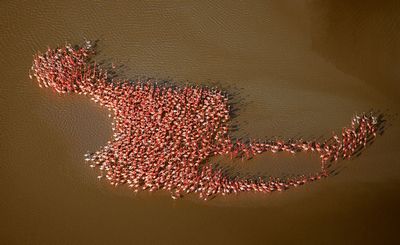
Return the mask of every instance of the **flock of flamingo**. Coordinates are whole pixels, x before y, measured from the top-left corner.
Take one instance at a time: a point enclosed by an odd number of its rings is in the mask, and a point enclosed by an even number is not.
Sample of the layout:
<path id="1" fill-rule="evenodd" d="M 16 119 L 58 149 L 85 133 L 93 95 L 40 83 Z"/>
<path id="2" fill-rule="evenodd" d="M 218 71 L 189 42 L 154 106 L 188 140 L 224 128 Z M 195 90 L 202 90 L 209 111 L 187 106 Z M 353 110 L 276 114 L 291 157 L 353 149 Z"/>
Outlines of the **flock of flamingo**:
<path id="1" fill-rule="evenodd" d="M 265 193 L 284 190 L 318 180 L 329 175 L 328 162 L 349 158 L 366 146 L 377 134 L 379 119 L 372 113 L 364 113 L 353 118 L 349 127 L 343 129 L 341 133 L 321 142 L 298 139 L 262 141 L 258 140 L 242 141 L 230 137 L 230 122 L 231 110 L 226 94 L 219 89 L 200 86 L 172 86 L 160 84 L 153 80 L 125 80 L 113 79 L 106 70 L 91 59 L 95 52 L 94 44 L 87 40 L 82 46 L 73 46 L 69 44 L 35 55 L 29 76 L 36 79 L 40 87 L 51 88 L 60 93 L 76 93 L 88 96 L 97 103 L 111 111 L 113 118 L 112 128 L 113 132 L 112 138 L 96 152 L 86 154 L 85 159 L 91 167 L 100 169 L 99 179 L 104 177 L 114 186 L 126 184 L 136 192 L 140 190 L 168 190 L 174 199 L 189 193 L 197 193 L 199 197 L 206 200 L 216 196 L 249 191 Z M 232 158 L 247 159 L 267 151 L 274 152 L 286 151 L 294 154 L 300 152 L 314 152 L 321 157 L 321 166 L 319 171 L 311 174 L 286 177 L 268 177 L 250 178 L 230 176 L 210 163 L 209 159 L 215 155 L 226 155 Z"/>

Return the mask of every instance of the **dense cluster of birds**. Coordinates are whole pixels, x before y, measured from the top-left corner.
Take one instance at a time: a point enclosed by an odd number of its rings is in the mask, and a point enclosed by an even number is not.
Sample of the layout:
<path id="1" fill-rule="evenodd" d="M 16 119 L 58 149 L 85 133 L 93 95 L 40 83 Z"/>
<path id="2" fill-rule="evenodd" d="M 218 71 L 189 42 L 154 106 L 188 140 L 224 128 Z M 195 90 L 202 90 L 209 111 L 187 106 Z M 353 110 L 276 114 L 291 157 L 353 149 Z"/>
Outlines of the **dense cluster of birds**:
<path id="1" fill-rule="evenodd" d="M 99 104 L 109 109 L 113 118 L 113 138 L 97 151 L 84 156 L 91 166 L 100 170 L 99 179 L 104 177 L 113 185 L 127 184 L 136 191 L 143 189 L 153 190 L 169 190 L 174 199 L 188 193 L 198 193 L 203 200 L 217 195 L 251 191 L 260 192 L 280 191 L 328 176 L 327 163 L 341 159 L 349 158 L 366 145 L 368 141 L 375 137 L 378 129 L 378 118 L 371 113 L 364 113 L 353 118 L 350 127 L 344 128 L 341 134 L 332 137 L 322 142 L 300 140 L 271 140 L 265 141 L 251 140 L 247 142 L 230 138 L 230 107 L 226 94 L 219 89 L 197 86 L 175 86 L 161 85 L 152 80 L 113 80 L 106 71 L 90 59 L 96 53 L 92 43 L 87 41 L 81 46 L 67 45 L 35 55 L 30 74 L 31 78 L 35 77 L 41 87 L 52 88 L 59 93 L 77 93 L 86 95 Z M 209 158 L 215 155 L 226 155 L 232 158 L 248 159 L 256 155 L 267 151 L 274 152 L 315 152 L 321 156 L 321 168 L 317 173 L 282 178 L 264 177 L 255 178 L 232 177 L 209 163 Z"/>

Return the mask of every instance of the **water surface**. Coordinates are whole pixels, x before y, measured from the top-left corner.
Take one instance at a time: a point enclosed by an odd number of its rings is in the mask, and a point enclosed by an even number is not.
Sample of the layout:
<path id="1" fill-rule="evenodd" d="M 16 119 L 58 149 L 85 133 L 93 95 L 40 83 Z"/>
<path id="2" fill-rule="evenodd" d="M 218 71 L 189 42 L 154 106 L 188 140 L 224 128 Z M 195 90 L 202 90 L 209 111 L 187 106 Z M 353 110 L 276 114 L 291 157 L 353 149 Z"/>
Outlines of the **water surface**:
<path id="1" fill-rule="evenodd" d="M 298 244 L 385 243 L 396 241 L 400 201 L 399 122 L 396 118 L 400 103 L 400 34 L 400 7 L 397 1 L 371 1 L 339 3 L 335 1 L 188 2 L 84 1 L 12 1 L 0 3 L 0 66 L 1 71 L 0 104 L 1 112 L 0 217 L 2 221 L 0 237 L 4 244 L 114 244 L 118 243 L 157 244 L 239 244 L 294 243 Z M 189 81 L 201 84 L 217 83 L 224 89 L 239 94 L 240 112 L 235 121 L 241 126 L 236 136 L 257 137 L 275 136 L 312 138 L 331 135 L 332 130 L 339 130 L 348 123 L 353 114 L 374 108 L 384 111 L 391 118 L 384 134 L 358 158 L 340 163 L 342 170 L 338 175 L 303 187 L 269 195 L 251 194 L 217 198 L 206 203 L 191 196 L 175 202 L 164 192 L 134 194 L 124 188 L 114 188 L 96 179 L 96 173 L 83 162 L 83 154 L 88 150 L 95 150 L 109 139 L 111 131 L 106 111 L 80 95 L 61 96 L 40 88 L 27 77 L 34 52 L 66 42 L 80 43 L 83 38 L 100 39 L 100 58 L 123 65 L 126 77 L 148 76 L 182 82 Z M 286 168 L 297 171 L 318 166 L 318 160 L 313 156 L 300 154 L 296 156 L 265 154 L 244 164 L 234 163 L 239 171 L 255 173 L 279 172 Z"/>

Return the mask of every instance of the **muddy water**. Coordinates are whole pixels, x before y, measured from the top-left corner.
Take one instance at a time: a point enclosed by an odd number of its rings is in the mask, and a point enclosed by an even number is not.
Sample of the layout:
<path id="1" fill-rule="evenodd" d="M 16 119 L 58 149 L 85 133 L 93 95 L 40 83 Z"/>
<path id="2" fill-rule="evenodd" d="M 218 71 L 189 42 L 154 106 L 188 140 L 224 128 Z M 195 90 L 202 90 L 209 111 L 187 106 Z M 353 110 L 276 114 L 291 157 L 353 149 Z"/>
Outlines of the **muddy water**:
<path id="1" fill-rule="evenodd" d="M 400 198 L 399 126 L 400 64 L 400 7 L 397 1 L 386 1 L 378 4 L 374 1 L 347 2 L 327 1 L 193 2 L 178 3 L 121 1 L 107 3 L 102 1 L 50 1 L 15 1 L 0 3 L 0 67 L 1 71 L 0 98 L 1 117 L 0 212 L 1 221 L 0 238 L 4 244 L 110 244 L 129 243 L 148 244 L 264 244 L 268 243 L 325 244 L 387 243 L 395 241 L 398 223 Z M 81 96 L 59 96 L 48 90 L 40 90 L 27 76 L 34 52 L 65 42 L 80 43 L 83 37 L 100 40 L 100 58 L 124 65 L 124 74 L 129 77 L 146 76 L 205 84 L 215 83 L 227 90 L 237 94 L 240 110 L 235 120 L 240 126 L 235 135 L 246 137 L 263 137 L 270 136 L 311 138 L 325 136 L 347 124 L 352 114 L 373 108 L 383 110 L 389 119 L 385 133 L 359 157 L 342 163 L 339 174 L 323 181 L 285 192 L 268 195 L 251 194 L 220 198 L 205 202 L 189 197 L 174 202 L 166 193 L 143 193 L 135 195 L 124 188 L 115 189 L 96 179 L 96 173 L 84 164 L 82 155 L 88 150 L 94 150 L 108 140 L 111 131 L 106 111 Z M 235 162 L 236 170 L 254 173 L 297 171 L 318 166 L 318 159 L 309 155 L 290 156 L 266 154 L 243 164 Z"/>

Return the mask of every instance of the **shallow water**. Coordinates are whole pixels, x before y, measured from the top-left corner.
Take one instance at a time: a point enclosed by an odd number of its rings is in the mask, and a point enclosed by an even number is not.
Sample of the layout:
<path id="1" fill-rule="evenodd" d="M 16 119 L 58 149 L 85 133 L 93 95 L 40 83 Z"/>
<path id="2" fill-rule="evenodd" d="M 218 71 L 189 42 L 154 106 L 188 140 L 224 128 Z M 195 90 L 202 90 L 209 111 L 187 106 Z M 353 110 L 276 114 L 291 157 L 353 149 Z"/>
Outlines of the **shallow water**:
<path id="1" fill-rule="evenodd" d="M 15 1 L 0 3 L 0 63 L 2 78 L 0 82 L 1 134 L 0 194 L 1 240 L 6 244 L 99 244 L 132 243 L 175 244 L 180 243 L 207 244 L 314 243 L 318 244 L 357 243 L 388 243 L 396 239 L 400 199 L 399 129 L 400 61 L 400 6 L 396 1 L 374 2 L 301 1 L 219 2 L 147 2 L 121 1 L 114 3 L 72 1 L 58 2 Z M 270 136 L 311 138 L 329 135 L 347 125 L 354 112 L 378 109 L 386 113 L 388 121 L 385 133 L 359 157 L 339 163 L 340 173 L 322 181 L 284 192 L 267 195 L 251 194 L 218 198 L 205 202 L 189 197 L 175 201 L 163 192 L 134 194 L 125 188 L 114 188 L 96 179 L 96 173 L 83 162 L 83 154 L 88 150 L 95 150 L 109 139 L 111 131 L 106 111 L 82 96 L 61 96 L 40 88 L 27 77 L 34 52 L 66 42 L 80 43 L 84 37 L 99 40 L 100 54 L 98 58 L 125 65 L 123 74 L 127 77 L 145 76 L 206 84 L 217 83 L 221 87 L 238 95 L 235 99 L 240 100 L 239 113 L 235 120 L 240 126 L 237 136 L 264 138 Z M 242 172 L 267 173 L 318 167 L 318 160 L 313 156 L 300 154 L 296 156 L 265 154 L 248 162 L 233 164 Z"/>

